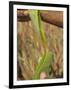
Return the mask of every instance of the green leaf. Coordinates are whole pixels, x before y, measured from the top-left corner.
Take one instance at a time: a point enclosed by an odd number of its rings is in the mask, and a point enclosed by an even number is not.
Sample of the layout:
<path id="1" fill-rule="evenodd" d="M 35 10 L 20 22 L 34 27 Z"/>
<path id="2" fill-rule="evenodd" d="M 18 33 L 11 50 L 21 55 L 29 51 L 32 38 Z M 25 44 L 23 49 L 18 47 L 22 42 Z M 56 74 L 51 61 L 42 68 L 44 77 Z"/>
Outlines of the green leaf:
<path id="1" fill-rule="evenodd" d="M 38 10 L 29 10 L 28 9 L 29 13 L 32 23 L 34 29 L 37 34 L 38 35 L 39 35 L 42 41 L 43 47 L 44 47 L 44 51 L 46 51 L 46 44 L 47 46 L 46 41 L 46 37 L 45 36 L 43 23 L 40 16 L 40 11 Z"/>
<path id="2" fill-rule="evenodd" d="M 47 54 L 43 55 L 40 61 L 36 67 L 34 74 L 32 79 L 40 79 L 40 73 L 43 72 L 49 73 L 50 69 L 50 65 L 52 64 L 54 60 L 54 56 L 53 53 L 49 52 Z"/>
<path id="3" fill-rule="evenodd" d="M 32 78 L 33 79 L 40 79 L 40 74 L 41 72 L 45 72 L 49 73 L 50 69 L 50 65 L 52 64 L 54 60 L 54 56 L 53 53 L 49 52 L 48 53 L 46 52 L 47 46 L 45 34 L 43 23 L 40 16 L 40 11 L 38 10 L 29 10 L 28 9 L 29 13 L 32 23 L 34 29 L 37 34 L 38 35 L 39 35 L 42 41 L 42 44 L 44 48 L 44 52 L 43 56 L 41 56 L 40 60 L 38 61 L 40 61 L 36 67 L 35 72 L 34 70 L 34 74 Z"/>

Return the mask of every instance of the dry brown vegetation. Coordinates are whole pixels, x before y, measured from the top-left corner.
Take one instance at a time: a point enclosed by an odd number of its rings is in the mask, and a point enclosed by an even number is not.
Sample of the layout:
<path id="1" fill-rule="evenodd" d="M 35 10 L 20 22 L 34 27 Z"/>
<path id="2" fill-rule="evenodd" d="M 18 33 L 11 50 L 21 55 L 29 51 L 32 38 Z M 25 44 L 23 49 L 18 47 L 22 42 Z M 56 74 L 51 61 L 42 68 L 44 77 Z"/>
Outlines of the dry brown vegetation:
<path id="1" fill-rule="evenodd" d="M 17 71 L 18 69 L 17 74 L 18 80 L 28 80 L 32 79 L 32 76 L 34 72 L 34 70 L 36 66 L 39 61 L 38 60 L 39 56 L 42 54 L 43 50 L 42 43 L 41 45 L 40 39 L 35 33 L 32 26 L 31 21 L 17 21 L 17 60 L 18 58 L 17 62 L 18 60 L 17 69 L 18 67 Z M 63 76 L 63 29 L 57 26 L 50 24 L 49 23 L 44 21 L 45 33 L 47 41 L 47 46 L 48 50 L 53 52 L 54 54 L 54 62 L 52 66 L 52 78 L 59 78 Z"/>

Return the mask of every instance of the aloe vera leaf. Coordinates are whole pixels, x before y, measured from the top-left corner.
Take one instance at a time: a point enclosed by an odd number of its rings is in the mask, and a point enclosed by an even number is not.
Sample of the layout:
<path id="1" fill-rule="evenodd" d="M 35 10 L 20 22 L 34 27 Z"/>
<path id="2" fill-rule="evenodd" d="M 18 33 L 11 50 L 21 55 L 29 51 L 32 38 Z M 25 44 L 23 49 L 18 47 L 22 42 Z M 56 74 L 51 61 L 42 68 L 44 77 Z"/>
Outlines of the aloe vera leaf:
<path id="1" fill-rule="evenodd" d="M 39 26 L 38 17 L 38 10 L 29 10 L 28 9 L 29 13 L 33 27 L 36 33 L 39 34 L 39 28 L 38 24 Z"/>
<path id="2" fill-rule="evenodd" d="M 29 12 L 30 17 L 32 22 L 32 24 L 34 28 L 34 29 L 41 38 L 44 49 L 45 52 L 46 50 L 46 38 L 44 32 L 43 22 L 41 21 L 40 12 L 39 10 L 28 10 Z"/>
<path id="3" fill-rule="evenodd" d="M 40 16 L 40 11 L 38 11 L 38 17 L 39 21 L 38 19 L 39 22 L 39 26 L 40 34 L 43 45 L 43 46 L 46 52 L 47 44 L 47 43 L 45 35 L 44 26 Z"/>
<path id="4" fill-rule="evenodd" d="M 47 46 L 46 41 L 46 37 L 45 36 L 43 24 L 41 20 L 40 13 L 38 10 L 29 10 L 29 13 L 32 23 L 33 26 L 35 31 L 36 31 L 38 35 L 40 35 L 44 49 L 44 55 L 42 57 L 40 61 L 36 67 L 35 72 L 34 70 L 34 74 L 32 78 L 33 79 L 40 79 L 40 73 L 44 71 L 48 73 L 49 73 L 50 69 L 50 66 L 53 61 L 54 57 L 53 59 L 53 53 L 50 52 L 46 53 L 46 44 Z"/>
<path id="5" fill-rule="evenodd" d="M 40 61 L 36 67 L 34 74 L 32 79 L 34 80 L 35 79 L 40 79 L 40 73 L 44 71 L 44 72 L 49 73 L 50 69 L 50 65 L 52 64 L 54 60 L 54 56 L 53 53 L 49 52 L 47 54 L 43 55 Z"/>

